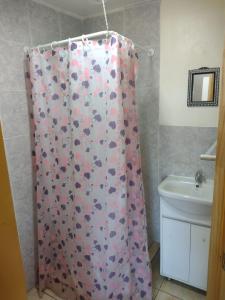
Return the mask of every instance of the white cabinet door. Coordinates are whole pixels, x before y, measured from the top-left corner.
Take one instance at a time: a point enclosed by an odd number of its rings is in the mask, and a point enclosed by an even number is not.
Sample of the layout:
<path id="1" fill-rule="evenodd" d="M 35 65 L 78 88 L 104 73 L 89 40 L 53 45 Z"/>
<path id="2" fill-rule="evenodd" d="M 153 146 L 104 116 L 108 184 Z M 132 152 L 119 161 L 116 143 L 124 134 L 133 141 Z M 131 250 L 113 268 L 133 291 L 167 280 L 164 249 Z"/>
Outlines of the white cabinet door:
<path id="1" fill-rule="evenodd" d="M 162 254 L 161 258 L 162 260 L 162 269 L 163 275 L 179 280 L 187 282 L 189 278 L 189 273 L 190 251 L 190 224 L 183 222 L 166 218 L 162 218 L 162 250 L 161 248 Z"/>
<path id="2" fill-rule="evenodd" d="M 209 248 L 210 238 L 210 228 L 195 225 L 191 225 L 191 244 L 190 267 L 190 284 L 201 289 L 206 290 L 207 288 L 208 263 Z"/>

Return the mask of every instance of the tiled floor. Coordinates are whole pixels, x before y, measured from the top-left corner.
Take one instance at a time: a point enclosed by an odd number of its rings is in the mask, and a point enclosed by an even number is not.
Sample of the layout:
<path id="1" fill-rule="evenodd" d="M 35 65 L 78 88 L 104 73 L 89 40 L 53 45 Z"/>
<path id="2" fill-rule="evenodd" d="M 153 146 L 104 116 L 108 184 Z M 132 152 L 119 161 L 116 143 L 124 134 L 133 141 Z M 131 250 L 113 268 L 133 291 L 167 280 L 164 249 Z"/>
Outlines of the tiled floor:
<path id="1" fill-rule="evenodd" d="M 193 289 L 187 286 L 172 280 L 168 280 L 160 276 L 159 267 L 159 258 L 158 254 L 152 262 L 153 280 L 153 299 L 156 300 L 206 300 L 206 296 L 201 292 L 195 289 Z M 34 289 L 28 293 L 28 300 L 51 300 L 55 299 L 56 300 L 61 300 L 53 293 L 47 289 L 43 298 L 39 298 L 36 290 Z"/>
<path id="2" fill-rule="evenodd" d="M 52 291 L 48 290 L 46 290 L 43 297 L 41 298 L 39 297 L 36 289 L 32 289 L 28 294 L 28 300 L 54 300 L 52 299 L 57 300 L 61 300 L 61 298 L 57 297 Z"/>
<path id="3" fill-rule="evenodd" d="M 206 298 L 205 293 L 202 292 L 198 290 L 172 280 L 168 280 L 160 275 L 160 269 L 159 256 L 157 255 L 153 261 L 152 263 L 153 279 L 153 299 L 158 300 L 206 300 Z"/>

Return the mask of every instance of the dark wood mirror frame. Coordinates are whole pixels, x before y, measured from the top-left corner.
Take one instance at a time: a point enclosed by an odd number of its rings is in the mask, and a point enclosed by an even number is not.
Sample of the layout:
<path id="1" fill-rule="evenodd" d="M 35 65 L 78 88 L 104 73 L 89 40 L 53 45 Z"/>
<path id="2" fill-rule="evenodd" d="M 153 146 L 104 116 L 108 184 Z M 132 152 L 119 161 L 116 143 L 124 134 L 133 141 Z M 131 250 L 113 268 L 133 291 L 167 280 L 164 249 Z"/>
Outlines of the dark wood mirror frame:
<path id="1" fill-rule="evenodd" d="M 188 92 L 187 105 L 188 107 L 195 106 L 208 106 L 206 107 L 213 106 L 218 106 L 219 94 L 220 73 L 220 68 L 211 68 L 203 67 L 203 68 L 191 70 L 189 70 L 188 85 Z M 193 96 L 194 80 L 194 76 L 200 74 L 214 74 L 213 96 L 213 97 L 212 101 L 193 101 Z"/>

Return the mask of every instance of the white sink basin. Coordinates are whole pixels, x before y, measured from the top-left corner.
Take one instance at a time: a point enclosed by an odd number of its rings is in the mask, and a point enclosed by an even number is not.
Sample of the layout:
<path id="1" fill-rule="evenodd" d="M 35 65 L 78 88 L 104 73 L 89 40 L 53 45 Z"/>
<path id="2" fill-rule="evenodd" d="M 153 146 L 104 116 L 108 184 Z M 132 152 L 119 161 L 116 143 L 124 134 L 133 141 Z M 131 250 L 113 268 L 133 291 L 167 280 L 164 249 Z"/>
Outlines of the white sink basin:
<path id="1" fill-rule="evenodd" d="M 186 177 L 170 175 L 166 179 L 162 181 L 158 187 L 158 190 L 161 197 L 171 205 L 180 210 L 189 213 L 193 214 L 209 216 L 211 213 L 211 208 L 213 200 L 213 190 L 214 184 L 213 180 L 208 180 L 198 187 L 197 188 L 194 178 L 190 177 Z"/>

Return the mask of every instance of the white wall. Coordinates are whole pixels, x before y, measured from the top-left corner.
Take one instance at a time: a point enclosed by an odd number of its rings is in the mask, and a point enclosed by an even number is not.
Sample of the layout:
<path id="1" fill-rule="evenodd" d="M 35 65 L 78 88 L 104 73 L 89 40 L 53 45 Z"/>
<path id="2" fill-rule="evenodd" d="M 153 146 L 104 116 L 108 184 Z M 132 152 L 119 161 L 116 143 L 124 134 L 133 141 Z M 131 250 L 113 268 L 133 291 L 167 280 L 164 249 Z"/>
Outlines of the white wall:
<path id="1" fill-rule="evenodd" d="M 217 67 L 222 65 L 222 55 L 224 44 L 224 18 L 225 0 L 161 0 L 161 31 L 160 80 L 160 106 L 159 119 L 161 125 L 180 126 L 211 127 L 217 127 L 218 117 L 218 108 L 208 107 L 187 107 L 188 70 L 205 66 L 210 67 Z"/>

